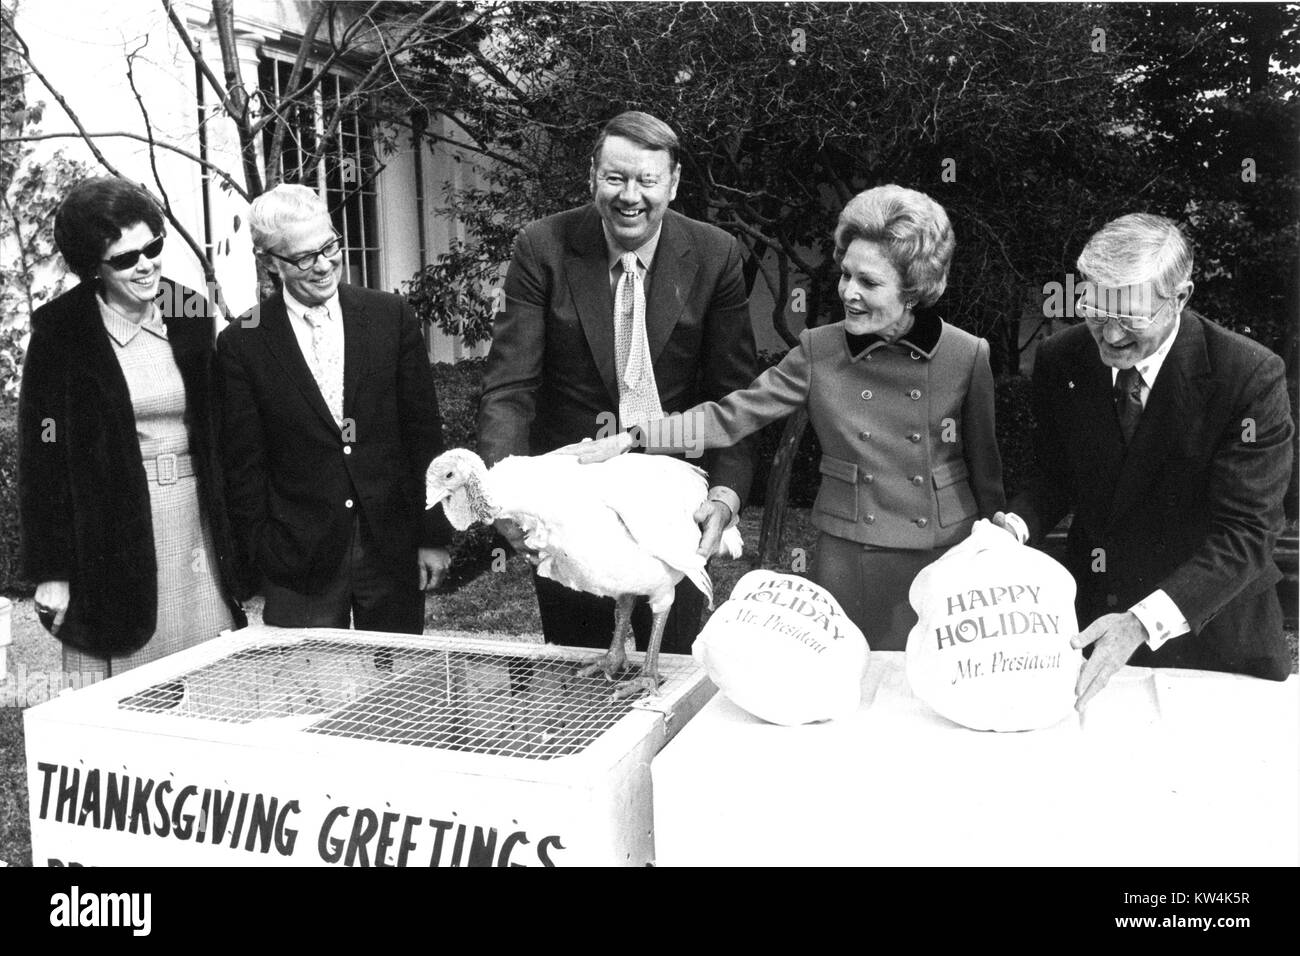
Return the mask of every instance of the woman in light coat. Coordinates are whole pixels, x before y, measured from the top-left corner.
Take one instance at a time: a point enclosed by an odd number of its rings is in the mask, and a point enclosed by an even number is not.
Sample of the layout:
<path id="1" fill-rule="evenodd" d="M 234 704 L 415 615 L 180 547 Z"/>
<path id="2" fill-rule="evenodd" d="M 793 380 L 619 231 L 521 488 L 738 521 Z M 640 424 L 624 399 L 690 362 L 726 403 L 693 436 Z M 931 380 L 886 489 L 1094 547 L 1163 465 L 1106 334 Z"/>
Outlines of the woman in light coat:
<path id="1" fill-rule="evenodd" d="M 804 406 L 822 447 L 821 486 L 810 518 L 820 533 L 811 577 L 834 595 L 874 649 L 901 650 L 916 619 L 907 594 L 917 572 L 968 535 L 976 518 L 990 517 L 1005 506 L 1001 463 L 994 432 L 994 394 L 988 343 L 945 322 L 935 304 L 944 291 L 955 242 L 945 210 L 925 194 L 889 184 L 860 193 L 844 208 L 834 233 L 844 320 L 805 331 L 781 362 L 758 377 L 748 388 L 637 429 L 563 449 L 591 462 L 640 444 L 650 451 L 705 450 L 729 445 Z"/>

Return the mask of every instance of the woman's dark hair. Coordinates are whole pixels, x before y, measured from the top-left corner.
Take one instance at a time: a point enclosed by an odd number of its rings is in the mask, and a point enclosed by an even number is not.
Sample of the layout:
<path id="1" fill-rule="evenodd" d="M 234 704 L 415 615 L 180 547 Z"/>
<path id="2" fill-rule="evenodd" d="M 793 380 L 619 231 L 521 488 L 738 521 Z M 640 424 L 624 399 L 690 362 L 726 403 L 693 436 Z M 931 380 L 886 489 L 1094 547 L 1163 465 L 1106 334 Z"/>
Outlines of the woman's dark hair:
<path id="1" fill-rule="evenodd" d="M 142 187 L 118 177 L 100 176 L 81 181 L 68 192 L 55 213 L 54 226 L 55 243 L 70 269 L 84 282 L 95 278 L 104 253 L 129 227 L 142 222 L 159 236 L 163 229 L 163 214 L 156 200 Z"/>

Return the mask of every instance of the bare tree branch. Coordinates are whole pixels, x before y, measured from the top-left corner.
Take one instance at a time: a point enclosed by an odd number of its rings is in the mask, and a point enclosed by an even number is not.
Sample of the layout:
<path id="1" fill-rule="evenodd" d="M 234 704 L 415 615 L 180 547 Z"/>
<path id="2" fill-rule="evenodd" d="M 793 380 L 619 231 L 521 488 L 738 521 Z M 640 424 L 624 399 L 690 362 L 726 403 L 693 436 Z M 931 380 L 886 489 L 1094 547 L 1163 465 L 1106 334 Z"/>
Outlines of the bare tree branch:
<path id="1" fill-rule="evenodd" d="M 126 138 L 148 143 L 150 139 L 144 135 L 123 131 L 110 132 L 71 132 L 30 134 L 17 137 L 0 137 L 0 143 L 11 142 L 36 141 L 52 139 L 71 138 L 85 140 L 87 136 L 95 140 L 109 138 Z M 180 147 L 165 142 L 154 140 L 153 145 L 157 148 L 166 150 L 176 153 L 214 173 L 225 182 L 245 201 L 251 201 L 251 197 L 240 183 L 218 166 Z"/>
<path id="2" fill-rule="evenodd" d="M 292 91 L 298 88 L 307 58 L 321 24 L 328 12 L 326 4 L 316 4 L 313 10 L 289 76 L 288 89 Z M 281 154 L 283 146 L 284 135 L 289 123 L 288 117 L 280 116 L 273 133 L 270 151 L 265 160 L 267 185 L 272 186 L 280 182 L 281 176 Z"/>

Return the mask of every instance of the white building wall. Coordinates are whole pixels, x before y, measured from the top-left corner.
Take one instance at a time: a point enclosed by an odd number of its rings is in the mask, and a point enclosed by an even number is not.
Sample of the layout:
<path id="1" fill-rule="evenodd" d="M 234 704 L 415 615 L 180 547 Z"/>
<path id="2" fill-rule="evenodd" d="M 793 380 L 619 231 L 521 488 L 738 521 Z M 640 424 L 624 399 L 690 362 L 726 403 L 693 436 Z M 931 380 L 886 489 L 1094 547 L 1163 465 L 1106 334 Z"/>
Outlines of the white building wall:
<path id="1" fill-rule="evenodd" d="M 90 132 L 146 135 L 146 124 L 126 79 L 125 53 L 148 41 L 137 59 L 136 80 L 157 139 L 199 156 L 201 152 L 195 66 L 156 0 L 20 0 L 16 25 L 29 45 L 33 60 Z M 436 154 L 424 145 L 418 156 L 408 139 L 377 179 L 381 249 L 381 287 L 394 292 L 421 267 L 415 192 L 415 162 L 423 163 L 426 204 L 426 262 L 446 249 L 447 228 L 433 213 L 441 201 L 441 180 L 460 172 L 441 149 Z M 221 188 L 221 178 L 212 173 L 207 191 L 210 252 L 224 304 L 235 315 L 256 303 L 256 273 L 246 203 L 235 190 Z M 100 137 L 95 142 L 119 173 L 168 198 L 175 214 L 201 248 L 204 244 L 203 177 L 199 163 L 161 148 L 156 153 L 162 188 L 154 181 L 146 142 L 122 137 Z M 236 6 L 237 48 L 244 87 L 256 90 L 262 42 L 303 32 L 313 4 L 300 0 L 242 0 Z M 246 186 L 235 125 L 221 113 L 216 93 L 205 86 L 206 158 L 242 186 Z M 177 3 L 176 9 L 217 78 L 224 84 L 220 53 L 208 3 Z M 201 262 L 179 236 L 169 236 L 164 261 L 165 274 L 193 288 L 204 288 Z M 40 133 L 76 133 L 73 121 L 34 77 L 28 83 L 28 101 L 46 101 Z M 86 144 L 76 137 L 36 142 L 33 162 L 43 162 L 58 149 L 103 173 Z M 457 342 L 434 330 L 430 336 L 431 358 L 451 362 L 467 354 Z"/>

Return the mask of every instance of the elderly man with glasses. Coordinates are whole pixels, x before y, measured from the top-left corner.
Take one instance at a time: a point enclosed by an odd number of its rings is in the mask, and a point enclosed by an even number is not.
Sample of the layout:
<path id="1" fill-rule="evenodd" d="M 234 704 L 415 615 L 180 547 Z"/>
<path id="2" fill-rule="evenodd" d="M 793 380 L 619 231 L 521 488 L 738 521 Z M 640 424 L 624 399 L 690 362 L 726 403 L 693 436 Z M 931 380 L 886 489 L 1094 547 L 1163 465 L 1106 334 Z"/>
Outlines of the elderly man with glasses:
<path id="1" fill-rule="evenodd" d="M 1136 213 L 1110 222 L 1088 240 L 1076 264 L 1086 280 L 1077 309 L 1085 322 L 1051 337 L 1038 349 L 1033 376 L 1036 469 L 1026 490 L 1011 502 L 1010 513 L 994 519 L 1021 539 L 1036 543 L 1072 511 L 1066 561 L 1078 584 L 1079 645 L 1089 654 L 1076 688 L 1080 710 L 1124 664 L 1216 670 L 1281 680 L 1291 672 L 1290 655 L 1283 639 L 1273 547 L 1283 524 L 1283 500 L 1291 473 L 1293 431 L 1282 360 L 1266 348 L 1186 308 L 1193 290 L 1191 246 L 1173 221 Z"/>
<path id="2" fill-rule="evenodd" d="M 449 564 L 450 528 L 440 510 L 424 512 L 423 478 L 428 464 L 442 450 L 441 421 L 432 377 L 418 323 L 402 298 L 341 283 L 342 246 L 324 202 L 308 187 L 282 184 L 255 200 L 249 215 L 254 244 L 282 288 L 221 334 L 217 343 L 222 385 L 222 447 L 231 519 L 250 574 L 249 590 L 265 594 L 264 623 L 280 626 L 329 627 L 420 633 L 424 623 L 424 591 L 440 582 Z"/>

